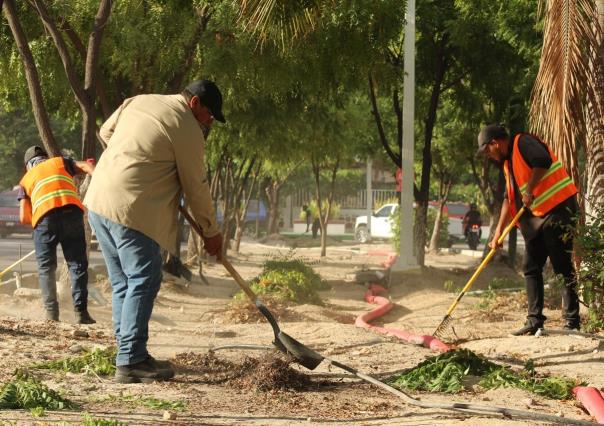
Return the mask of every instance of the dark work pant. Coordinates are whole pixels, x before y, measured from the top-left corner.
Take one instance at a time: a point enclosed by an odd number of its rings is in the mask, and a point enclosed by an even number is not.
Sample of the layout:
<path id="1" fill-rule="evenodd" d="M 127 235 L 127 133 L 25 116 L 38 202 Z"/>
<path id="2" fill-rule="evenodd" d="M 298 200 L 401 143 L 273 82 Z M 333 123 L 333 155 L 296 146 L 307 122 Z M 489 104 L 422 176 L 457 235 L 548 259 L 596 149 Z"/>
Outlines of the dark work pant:
<path id="1" fill-rule="evenodd" d="M 49 211 L 37 224 L 33 232 L 34 243 L 39 272 L 39 282 L 44 306 L 47 311 L 58 311 L 56 284 L 57 254 L 56 253 L 57 245 L 61 244 L 63 254 L 68 266 L 70 277 L 73 303 L 75 310 L 80 311 L 87 308 L 88 261 L 87 257 L 83 217 L 83 212 L 76 206 L 70 205 Z"/>
<path id="2" fill-rule="evenodd" d="M 569 214 L 560 214 L 552 213 L 547 218 L 534 237 L 526 242 L 524 264 L 524 273 L 526 284 L 528 303 L 527 323 L 534 326 L 542 326 L 546 318 L 542 313 L 544 304 L 544 291 L 543 268 L 548 257 L 552 264 L 555 273 L 564 276 L 564 285 L 562 293 L 564 317 L 568 325 L 579 326 L 579 303 L 576 291 L 576 274 L 572 259 L 573 237 L 567 230 L 568 225 L 574 225 L 574 218 Z"/>

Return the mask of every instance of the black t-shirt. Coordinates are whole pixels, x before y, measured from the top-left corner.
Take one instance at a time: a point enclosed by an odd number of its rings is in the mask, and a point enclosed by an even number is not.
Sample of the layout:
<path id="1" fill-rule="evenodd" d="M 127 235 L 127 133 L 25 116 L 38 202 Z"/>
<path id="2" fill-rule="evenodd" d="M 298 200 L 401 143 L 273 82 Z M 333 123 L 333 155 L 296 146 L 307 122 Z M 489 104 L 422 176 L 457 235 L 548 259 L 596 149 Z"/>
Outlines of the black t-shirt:
<path id="1" fill-rule="evenodd" d="M 553 161 L 546 146 L 536 138 L 528 134 L 522 134 L 518 141 L 518 148 L 521 155 L 524 160 L 530 168 L 540 168 L 549 169 Z M 530 210 L 527 210 L 520 219 L 520 230 L 526 240 L 532 239 L 548 217 L 553 214 L 572 214 L 576 212 L 578 207 L 576 201 L 576 197 L 573 196 L 561 203 L 549 212 L 543 217 L 535 217 Z M 511 141 L 508 156 L 511 178 L 514 188 L 516 210 L 520 209 L 522 205 L 522 195 L 514 178 L 512 161 L 513 143 L 514 137 Z M 503 198 L 508 198 L 507 190 Z"/>

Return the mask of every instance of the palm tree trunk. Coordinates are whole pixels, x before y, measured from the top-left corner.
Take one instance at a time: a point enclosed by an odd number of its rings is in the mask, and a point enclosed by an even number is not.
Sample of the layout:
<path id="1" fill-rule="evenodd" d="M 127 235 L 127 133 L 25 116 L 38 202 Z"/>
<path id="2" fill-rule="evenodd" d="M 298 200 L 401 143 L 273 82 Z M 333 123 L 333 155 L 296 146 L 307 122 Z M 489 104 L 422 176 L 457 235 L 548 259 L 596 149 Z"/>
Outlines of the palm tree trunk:
<path id="1" fill-rule="evenodd" d="M 598 21 L 595 25 L 599 25 L 599 45 L 594 47 L 591 53 L 590 70 L 595 80 L 595 101 L 588 104 L 587 121 L 586 155 L 587 163 L 586 172 L 585 210 L 588 217 L 592 213 L 595 206 L 604 205 L 604 0 L 597 0 Z"/>

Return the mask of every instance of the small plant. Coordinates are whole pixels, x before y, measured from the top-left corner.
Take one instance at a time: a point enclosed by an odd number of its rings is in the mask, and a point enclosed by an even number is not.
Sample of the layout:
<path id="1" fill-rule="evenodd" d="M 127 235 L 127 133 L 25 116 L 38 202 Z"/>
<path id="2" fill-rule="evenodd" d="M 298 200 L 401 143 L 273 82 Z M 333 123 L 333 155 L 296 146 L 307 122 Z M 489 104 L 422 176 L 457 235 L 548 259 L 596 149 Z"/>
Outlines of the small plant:
<path id="1" fill-rule="evenodd" d="M 83 426 L 122 426 L 126 424 L 118 421 L 119 420 L 113 419 L 97 418 L 93 417 L 88 413 L 84 413 L 83 418 Z"/>
<path id="2" fill-rule="evenodd" d="M 39 363 L 33 365 L 32 368 L 79 373 L 93 374 L 106 376 L 115 374 L 115 359 L 117 352 L 115 346 L 110 348 L 104 349 L 97 348 L 91 351 L 87 351 L 84 355 Z"/>
<path id="3" fill-rule="evenodd" d="M 55 391 L 46 386 L 26 371 L 20 370 L 16 370 L 14 379 L 3 385 L 0 391 L 0 410 L 5 409 L 24 409 L 33 410 L 32 414 L 36 413 L 40 416 L 45 409 L 54 410 L 58 410 L 76 408 L 75 404 L 68 400 L 62 397 Z"/>
<path id="4" fill-rule="evenodd" d="M 489 283 L 487 288 L 479 297 L 479 302 L 475 306 L 476 309 L 483 310 L 490 310 L 493 306 L 494 302 L 497 300 L 498 294 L 497 290 L 508 289 L 513 289 L 520 288 L 523 286 L 521 282 L 507 277 L 494 277 Z"/>
<path id="5" fill-rule="evenodd" d="M 37 417 L 41 417 L 45 415 L 45 410 L 43 407 L 39 406 L 40 407 L 35 407 L 30 409 L 30 412 L 32 416 Z"/>
<path id="6" fill-rule="evenodd" d="M 263 295 L 270 295 L 280 300 L 298 303 L 305 303 L 322 304 L 318 291 L 329 289 L 329 285 L 308 265 L 303 260 L 294 258 L 292 252 L 286 256 L 269 260 L 264 263 L 262 273 L 253 279 L 250 284 L 251 288 L 256 294 Z M 242 292 L 238 292 L 235 296 L 235 300 L 241 300 L 245 297 Z"/>
<path id="7" fill-rule="evenodd" d="M 461 290 L 456 286 L 455 287 L 455 282 L 452 280 L 446 280 L 443 284 L 444 291 L 457 293 Z"/>
<path id="8" fill-rule="evenodd" d="M 489 285 L 489 288 L 479 295 L 479 302 L 475 305 L 476 309 L 483 310 L 488 310 L 497 297 L 497 293 Z"/>
<path id="9" fill-rule="evenodd" d="M 389 381 L 395 386 L 402 387 L 413 390 L 422 390 L 455 393 L 465 390 L 464 383 L 464 377 L 469 376 L 480 377 L 479 385 L 486 389 L 490 389 L 502 387 L 514 387 L 527 390 L 552 399 L 568 399 L 572 397 L 572 388 L 578 385 L 577 381 L 562 377 L 540 377 L 536 375 L 533 362 L 527 362 L 525 369 L 517 372 L 506 366 L 502 366 L 491 362 L 466 349 L 459 349 L 429 358 L 412 369 L 400 375 L 394 377 Z"/>

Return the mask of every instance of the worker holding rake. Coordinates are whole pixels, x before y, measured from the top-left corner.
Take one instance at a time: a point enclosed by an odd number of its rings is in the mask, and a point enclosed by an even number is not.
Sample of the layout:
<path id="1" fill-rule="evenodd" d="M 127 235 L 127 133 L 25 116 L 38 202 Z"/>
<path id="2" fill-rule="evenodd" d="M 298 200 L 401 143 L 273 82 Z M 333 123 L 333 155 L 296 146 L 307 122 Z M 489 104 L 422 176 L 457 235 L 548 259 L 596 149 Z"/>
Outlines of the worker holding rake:
<path id="1" fill-rule="evenodd" d="M 572 260 L 573 236 L 569 229 L 575 226 L 578 205 L 576 199 L 577 189 L 560 161 L 549 147 L 535 135 L 520 133 L 510 138 L 504 126 L 497 124 L 492 124 L 483 128 L 478 136 L 479 153 L 502 165 L 506 179 L 506 192 L 497 227 L 489 246 L 495 247 L 502 231 L 523 204 L 528 209 L 519 220 L 519 226 L 525 241 L 525 253 L 523 268 L 526 284 L 528 303 L 528 313 L 525 325 L 511 334 L 516 335 L 534 335 L 539 328 L 543 328 L 546 318 L 543 314 L 544 293 L 543 268 L 549 256 L 555 273 L 564 276 L 564 286 L 562 290 L 565 329 L 578 331 L 580 324 L 578 296 L 576 290 L 576 274 Z"/>

